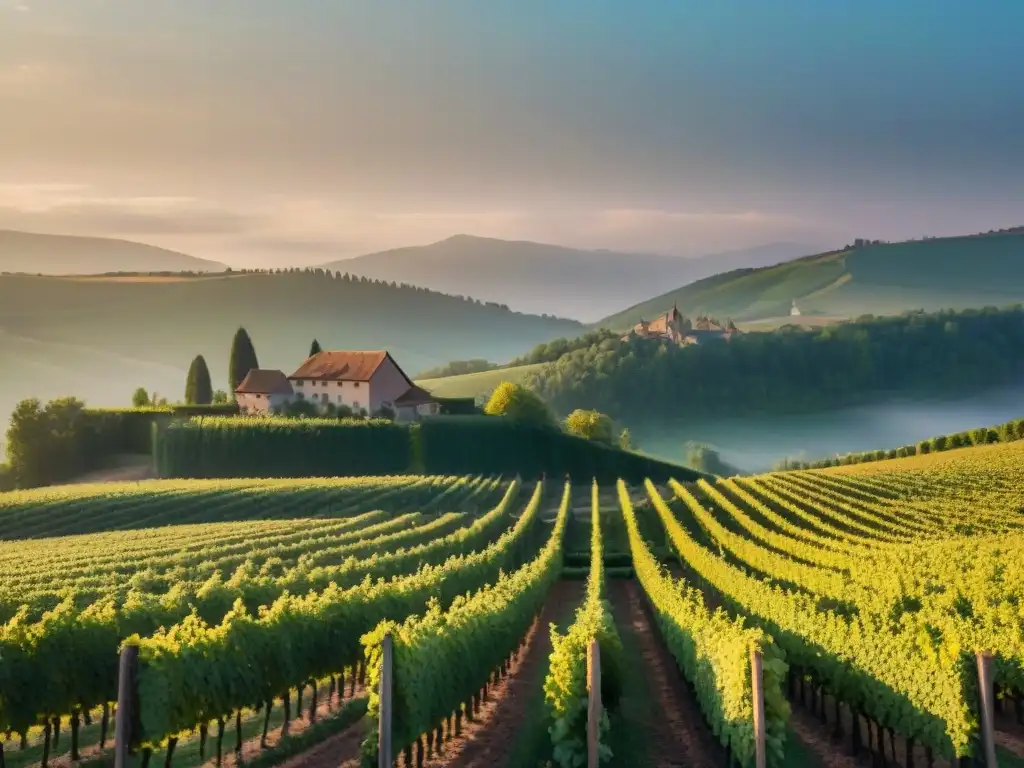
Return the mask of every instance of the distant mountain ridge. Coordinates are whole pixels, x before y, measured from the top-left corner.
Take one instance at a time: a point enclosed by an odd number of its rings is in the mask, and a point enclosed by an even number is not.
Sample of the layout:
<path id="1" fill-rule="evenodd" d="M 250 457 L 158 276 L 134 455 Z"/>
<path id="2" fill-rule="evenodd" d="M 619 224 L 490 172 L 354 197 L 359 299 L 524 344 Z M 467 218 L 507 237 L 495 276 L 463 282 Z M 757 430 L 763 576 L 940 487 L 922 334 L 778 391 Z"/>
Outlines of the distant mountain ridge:
<path id="1" fill-rule="evenodd" d="M 1007 305 L 1024 301 L 1024 232 L 1014 229 L 995 233 L 892 243 L 878 243 L 822 253 L 756 269 L 739 269 L 703 279 L 658 295 L 603 319 L 594 325 L 624 331 L 641 319 L 651 319 L 676 305 L 686 316 L 705 315 L 742 322 L 785 320 L 795 306 L 802 317 L 843 319 L 868 314 L 894 314 L 909 310 L 965 309 Z"/>
<path id="2" fill-rule="evenodd" d="M 323 267 L 370 278 L 410 283 L 453 294 L 500 302 L 522 312 L 567 316 L 590 322 L 624 304 L 641 299 L 667 284 L 681 284 L 736 267 L 758 266 L 811 253 L 816 248 L 795 243 L 777 243 L 696 258 L 599 250 L 585 250 L 528 241 L 512 241 L 466 235 L 457 235 L 435 243 L 389 250 L 331 262 Z"/>
<path id="3" fill-rule="evenodd" d="M 141 273 L 160 272 L 218 272 L 226 269 L 225 265 L 163 248 L 127 240 L 108 238 L 43 234 L 0 229 L 0 272 L 57 275 L 90 274 L 121 272 Z"/>

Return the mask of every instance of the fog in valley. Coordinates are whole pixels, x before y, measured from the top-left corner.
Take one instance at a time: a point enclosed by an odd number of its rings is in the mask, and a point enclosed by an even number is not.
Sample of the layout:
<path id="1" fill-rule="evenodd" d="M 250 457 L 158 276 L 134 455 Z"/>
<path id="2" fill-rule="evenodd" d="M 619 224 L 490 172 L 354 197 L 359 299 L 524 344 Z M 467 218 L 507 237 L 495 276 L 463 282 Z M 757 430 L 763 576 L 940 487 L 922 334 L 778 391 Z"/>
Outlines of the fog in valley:
<path id="1" fill-rule="evenodd" d="M 751 415 L 724 420 L 672 424 L 668 421 L 658 427 L 630 429 L 642 451 L 673 461 L 682 461 L 687 441 L 706 444 L 719 451 L 722 458 L 745 472 L 763 472 L 771 469 L 784 458 L 807 460 L 860 451 L 894 448 L 934 436 L 994 425 L 1024 416 L 1024 384 L 1016 388 L 990 391 L 968 398 L 949 400 L 908 401 L 894 400 L 881 404 L 794 415 Z"/>

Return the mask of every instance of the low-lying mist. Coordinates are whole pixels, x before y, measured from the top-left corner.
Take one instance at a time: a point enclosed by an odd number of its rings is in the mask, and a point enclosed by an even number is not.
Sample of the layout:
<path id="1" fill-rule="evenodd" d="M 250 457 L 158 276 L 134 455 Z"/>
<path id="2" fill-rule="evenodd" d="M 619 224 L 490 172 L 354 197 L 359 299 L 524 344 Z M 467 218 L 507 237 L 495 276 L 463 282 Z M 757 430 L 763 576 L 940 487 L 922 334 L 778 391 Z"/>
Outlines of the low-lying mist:
<path id="1" fill-rule="evenodd" d="M 632 430 L 639 447 L 650 454 L 673 461 L 684 461 L 688 443 L 703 443 L 718 451 L 722 459 L 746 472 L 767 472 L 784 458 L 807 460 L 860 451 L 894 448 L 928 438 L 978 427 L 995 425 L 1024 416 L 1024 386 L 1010 389 L 988 391 L 971 397 L 952 400 L 891 400 L 883 403 L 824 412 L 787 415 L 754 415 L 703 422 L 675 423 L 668 421 L 658 426 L 638 427 Z"/>

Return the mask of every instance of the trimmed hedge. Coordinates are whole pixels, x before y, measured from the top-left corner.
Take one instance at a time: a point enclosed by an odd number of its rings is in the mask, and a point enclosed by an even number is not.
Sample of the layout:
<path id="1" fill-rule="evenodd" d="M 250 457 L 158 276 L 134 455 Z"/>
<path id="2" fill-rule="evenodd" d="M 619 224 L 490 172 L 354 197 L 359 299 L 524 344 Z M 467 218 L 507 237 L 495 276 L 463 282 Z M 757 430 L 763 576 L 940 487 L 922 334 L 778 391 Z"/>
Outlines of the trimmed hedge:
<path id="1" fill-rule="evenodd" d="M 480 414 L 481 410 L 476 404 L 475 398 L 455 398 L 457 397 L 446 398 L 438 397 L 436 398 L 442 415 L 467 415 Z"/>
<path id="2" fill-rule="evenodd" d="M 864 463 L 934 453 L 979 445 L 1011 442 L 1024 439 L 1024 419 L 1016 419 L 994 427 L 983 427 L 968 431 L 947 435 L 942 435 L 913 444 L 891 449 L 855 453 L 807 462 L 786 460 L 776 467 L 776 471 L 814 469 Z"/>
<path id="3" fill-rule="evenodd" d="M 686 482 L 703 476 L 693 470 L 549 429 L 486 416 L 437 417 L 412 426 L 379 420 L 289 419 L 264 417 L 175 421 L 157 430 L 155 459 L 158 474 L 163 477 L 207 478 L 222 477 L 303 477 L 380 474 L 454 474 L 517 475 L 530 480 L 546 475 L 567 476 L 580 482 L 614 483 L 620 477 L 635 485 L 647 479 L 662 483 L 671 477 Z"/>
<path id="4" fill-rule="evenodd" d="M 492 416 L 452 417 L 425 420 L 419 427 L 420 454 L 423 459 L 423 471 L 429 474 L 517 474 L 529 480 L 545 474 L 567 475 L 578 483 L 595 479 L 602 484 L 614 483 L 619 477 L 631 484 L 641 483 L 647 478 L 660 483 L 672 477 L 684 482 L 702 477 L 701 473 L 630 451 L 625 451 L 552 429 Z"/>
<path id="5" fill-rule="evenodd" d="M 235 417 L 231 418 L 196 418 L 186 421 L 177 421 L 157 430 L 155 441 L 155 461 L 158 474 L 163 477 L 204 478 L 233 477 L 305 477 L 400 474 L 408 471 L 412 463 L 412 445 L 409 428 L 386 420 L 301 419 Z"/>

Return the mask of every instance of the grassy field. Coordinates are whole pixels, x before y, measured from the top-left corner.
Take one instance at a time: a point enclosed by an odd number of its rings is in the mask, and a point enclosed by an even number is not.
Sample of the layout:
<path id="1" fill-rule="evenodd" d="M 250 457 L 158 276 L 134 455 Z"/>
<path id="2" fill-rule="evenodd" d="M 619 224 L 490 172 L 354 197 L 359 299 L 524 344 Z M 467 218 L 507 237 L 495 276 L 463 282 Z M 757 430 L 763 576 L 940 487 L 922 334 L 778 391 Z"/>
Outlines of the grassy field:
<path id="1" fill-rule="evenodd" d="M 840 468 L 639 487 L 518 483 L 498 478 L 409 476 L 308 480 L 156 481 L 68 486 L 0 495 L 0 659 L 0 735 L 8 766 L 39 766 L 46 736 L 38 711 L 59 713 L 47 760 L 67 764 L 71 721 L 88 711 L 75 745 L 84 759 L 109 759 L 112 739 L 100 750 L 101 715 L 116 693 L 117 646 L 127 631 L 140 634 L 141 722 L 157 763 L 187 768 L 212 764 L 217 721 L 208 719 L 211 705 L 226 713 L 226 762 L 271 766 L 306 748 L 335 765 L 356 765 L 380 700 L 368 696 L 379 676 L 383 627 L 394 633 L 398 748 L 429 730 L 439 764 L 538 765 L 551 758 L 550 716 L 562 717 L 569 730 L 585 727 L 585 671 L 590 632 L 621 644 L 622 656 L 602 644 L 602 674 L 621 682 L 621 708 L 608 688 L 610 766 L 652 766 L 683 750 L 696 764 L 718 764 L 752 749 L 750 649 L 762 653 L 771 767 L 825 768 L 855 749 L 884 753 L 887 762 L 946 765 L 979 748 L 974 648 L 991 649 L 1003 704 L 995 716 L 999 766 L 1024 765 L 1024 733 L 1013 701 L 1024 680 L 1019 604 L 1024 598 L 1024 440 Z M 549 621 L 569 640 L 548 640 Z M 210 737 L 203 747 L 194 727 L 200 724 Z M 459 736 L 447 719 L 462 714 Z M 574 749 L 572 738 L 558 736 L 562 749 Z"/>
<path id="2" fill-rule="evenodd" d="M 539 363 L 441 378 L 417 380 L 417 384 L 439 397 L 472 397 L 487 398 L 502 381 L 520 383 L 532 372 L 543 366 Z"/>

